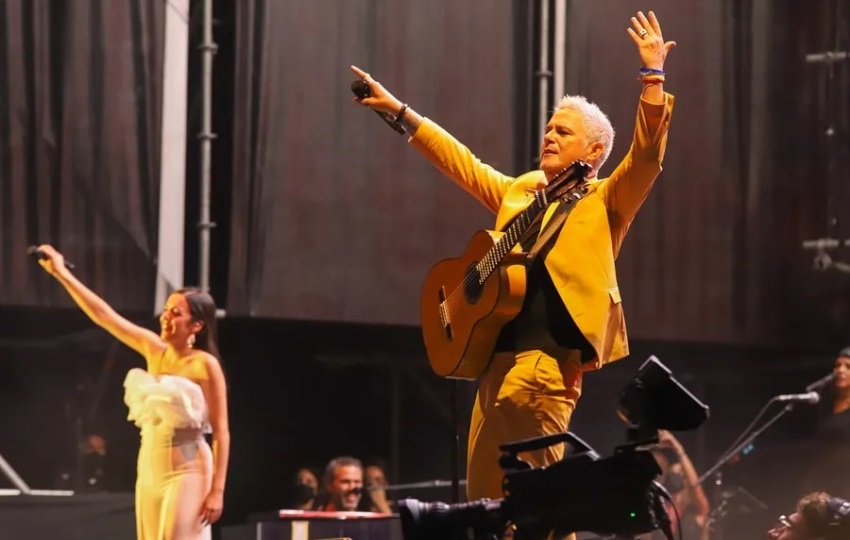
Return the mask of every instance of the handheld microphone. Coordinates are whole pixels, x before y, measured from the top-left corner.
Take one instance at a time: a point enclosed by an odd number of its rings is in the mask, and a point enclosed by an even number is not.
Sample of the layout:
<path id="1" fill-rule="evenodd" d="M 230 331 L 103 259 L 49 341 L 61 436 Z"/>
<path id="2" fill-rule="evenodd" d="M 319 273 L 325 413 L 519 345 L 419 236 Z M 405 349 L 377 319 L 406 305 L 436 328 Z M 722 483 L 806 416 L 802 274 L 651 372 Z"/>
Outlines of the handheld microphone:
<path id="1" fill-rule="evenodd" d="M 31 256 L 37 256 L 41 260 L 48 260 L 49 258 L 43 250 L 37 246 L 32 245 L 27 248 L 27 254 Z M 65 267 L 69 269 L 74 269 L 75 265 L 70 262 L 66 259 L 64 262 Z"/>
<path id="2" fill-rule="evenodd" d="M 808 392 L 816 391 L 833 382 L 835 378 L 835 374 L 831 372 L 830 374 L 812 383 L 805 387 L 805 390 Z"/>
<path id="3" fill-rule="evenodd" d="M 812 391 L 801 394 L 784 394 L 773 397 L 773 400 L 779 402 L 799 403 L 816 404 L 820 401 L 820 395 L 816 392 Z"/>
<path id="4" fill-rule="evenodd" d="M 363 79 L 357 79 L 351 83 L 351 91 L 360 99 L 364 99 L 371 96 L 371 90 L 368 84 Z M 395 118 L 390 114 L 385 112 L 379 111 L 372 109 L 377 114 L 394 130 L 400 134 L 405 134 L 405 128 L 395 122 Z"/>

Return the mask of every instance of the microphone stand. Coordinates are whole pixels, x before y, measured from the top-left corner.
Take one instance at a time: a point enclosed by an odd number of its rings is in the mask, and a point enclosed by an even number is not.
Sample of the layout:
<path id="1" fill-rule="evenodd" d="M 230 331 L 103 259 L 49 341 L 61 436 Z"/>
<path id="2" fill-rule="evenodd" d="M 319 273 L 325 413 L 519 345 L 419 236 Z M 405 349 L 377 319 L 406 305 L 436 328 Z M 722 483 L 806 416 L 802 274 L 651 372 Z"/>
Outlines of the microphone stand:
<path id="1" fill-rule="evenodd" d="M 794 402 L 789 402 L 782 409 L 760 427 L 754 431 L 726 454 L 722 456 L 720 460 L 700 477 L 697 481 L 697 485 L 701 484 L 710 476 L 715 475 L 714 502 L 713 507 L 717 514 L 716 518 L 712 518 L 711 523 L 714 531 L 713 540 L 723 540 L 723 530 L 722 521 L 725 510 L 726 502 L 723 498 L 722 492 L 723 484 L 723 480 L 721 468 L 753 442 L 757 437 L 786 414 L 794 408 Z M 775 399 L 771 397 L 771 402 Z"/>
<path id="2" fill-rule="evenodd" d="M 459 416 L 459 401 L 460 397 L 459 384 L 459 380 L 452 380 L 451 397 L 452 402 L 451 419 L 453 427 L 453 436 L 451 452 L 452 467 L 452 503 L 460 503 L 460 462 L 461 458 L 460 449 L 460 432 L 461 430 Z"/>

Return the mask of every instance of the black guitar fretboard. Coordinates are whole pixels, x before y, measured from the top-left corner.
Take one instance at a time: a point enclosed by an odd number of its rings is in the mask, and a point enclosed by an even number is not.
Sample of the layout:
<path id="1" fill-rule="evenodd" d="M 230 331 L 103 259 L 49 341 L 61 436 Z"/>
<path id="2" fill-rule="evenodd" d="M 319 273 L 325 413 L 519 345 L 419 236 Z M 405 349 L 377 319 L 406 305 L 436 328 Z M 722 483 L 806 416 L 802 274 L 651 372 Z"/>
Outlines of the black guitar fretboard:
<path id="1" fill-rule="evenodd" d="M 479 284 L 483 284 L 505 257 L 524 236 L 528 229 L 545 210 L 550 203 L 569 195 L 576 187 L 580 186 L 590 168 L 588 164 L 578 161 L 562 171 L 549 182 L 546 187 L 534 193 L 533 201 L 518 215 L 507 229 L 504 234 L 475 267 L 479 276 Z M 569 188 L 565 187 L 575 179 L 581 180 Z"/>
<path id="2" fill-rule="evenodd" d="M 540 190 L 534 194 L 534 201 L 518 215 L 496 244 L 477 265 L 481 284 L 487 279 L 504 258 L 520 240 L 528 228 L 548 205 L 546 194 L 546 190 Z"/>

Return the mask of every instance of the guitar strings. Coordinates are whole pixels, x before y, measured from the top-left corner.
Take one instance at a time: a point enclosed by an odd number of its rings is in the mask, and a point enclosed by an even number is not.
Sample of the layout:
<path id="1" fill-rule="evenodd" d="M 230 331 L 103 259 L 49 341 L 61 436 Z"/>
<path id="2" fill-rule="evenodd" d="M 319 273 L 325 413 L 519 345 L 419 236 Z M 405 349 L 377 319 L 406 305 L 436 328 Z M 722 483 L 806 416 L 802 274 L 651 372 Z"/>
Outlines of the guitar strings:
<path id="1" fill-rule="evenodd" d="M 504 239 L 508 237 L 509 228 L 505 233 L 487 253 L 484 257 L 475 264 L 475 272 L 468 272 L 464 279 L 446 298 L 444 302 L 449 309 L 457 306 L 457 302 L 453 301 L 461 297 L 457 296 L 457 293 L 467 288 L 472 282 L 481 277 L 479 264 L 491 254 L 492 250 L 497 249 Z M 506 249 L 506 254 L 521 241 L 519 239 Z M 498 267 L 497 261 L 493 269 L 489 275 L 484 278 L 484 282 Z M 483 280 L 479 285 L 483 286 Z M 524 209 L 523 213 L 527 212 Z M 535 221 L 533 219 L 531 223 Z"/>
<path id="2" fill-rule="evenodd" d="M 447 321 L 451 318 L 449 316 L 458 306 L 457 299 L 462 298 L 456 294 L 464 290 L 476 279 L 476 274 L 481 277 L 479 264 L 490 255 L 492 251 L 497 248 L 502 241 L 506 237 L 510 227 L 505 233 L 481 260 L 477 261 L 474 267 L 477 272 L 468 272 L 462 282 L 453 290 L 449 294 L 441 304 L 445 305 Z M 559 182 L 574 168 L 575 164 L 560 171 L 554 178 L 543 190 L 544 192 L 554 186 Z M 498 268 L 500 262 L 522 239 L 523 234 L 520 234 L 516 242 L 513 243 L 502 257 L 501 256 L 488 276 L 479 285 L 483 287 L 484 283 L 489 276 Z M 532 220 L 526 227 L 530 227 L 536 220 Z M 578 183 L 569 190 L 570 191 L 579 185 Z M 527 212 L 527 207 L 523 212 Z"/>
<path id="3" fill-rule="evenodd" d="M 452 308 L 457 307 L 457 302 L 453 301 L 461 297 L 456 294 L 465 289 L 469 285 L 478 277 L 480 277 L 480 270 L 479 266 L 481 262 L 489 256 L 492 251 L 498 247 L 501 242 L 505 239 L 510 228 L 506 232 L 488 252 L 475 266 L 476 271 L 479 272 L 477 276 L 473 273 L 469 272 L 464 279 L 446 298 L 443 303 L 445 303 L 449 312 Z M 544 190 L 544 192 L 550 190 L 568 174 L 572 168 L 572 166 L 561 170 Z M 519 238 L 506 250 L 506 254 L 523 239 L 521 234 Z M 483 280 L 486 281 L 486 280 L 498 266 L 498 261 L 489 275 Z M 536 219 L 530 221 L 526 227 L 530 227 L 536 220 Z M 521 213 L 516 219 L 520 219 L 522 215 Z M 479 284 L 483 286 L 483 281 Z M 501 260 L 504 256 L 498 258 Z M 523 213 L 527 212 L 527 208 Z M 544 209 L 540 209 L 539 213 Z M 542 203 L 544 201 L 538 201 Z"/>

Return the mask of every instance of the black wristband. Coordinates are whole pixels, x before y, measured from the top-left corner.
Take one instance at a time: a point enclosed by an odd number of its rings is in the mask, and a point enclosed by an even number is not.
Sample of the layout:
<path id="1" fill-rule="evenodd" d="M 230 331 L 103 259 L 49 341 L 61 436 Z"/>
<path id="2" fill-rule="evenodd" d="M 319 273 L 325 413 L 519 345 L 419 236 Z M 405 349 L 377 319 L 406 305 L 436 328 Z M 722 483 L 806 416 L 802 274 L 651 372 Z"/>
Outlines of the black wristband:
<path id="1" fill-rule="evenodd" d="M 401 124 L 407 111 L 409 107 L 406 103 L 403 103 L 401 108 L 394 122 L 396 124 Z"/>

